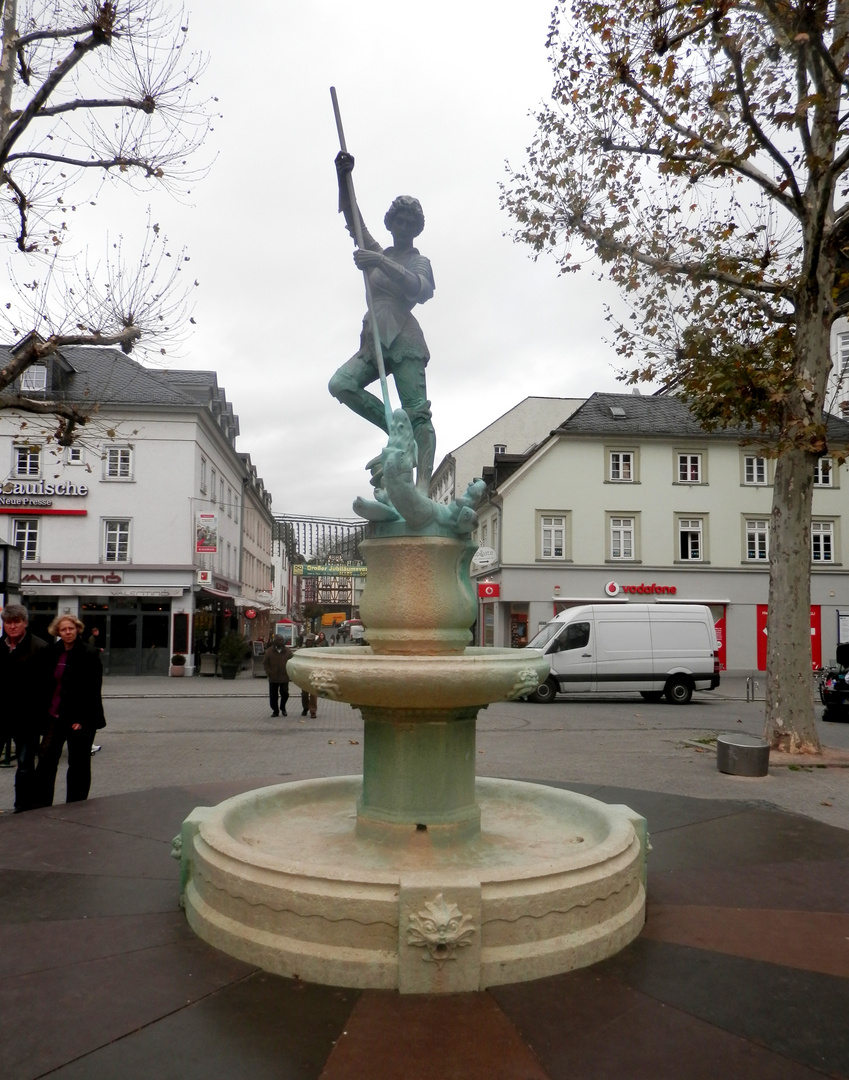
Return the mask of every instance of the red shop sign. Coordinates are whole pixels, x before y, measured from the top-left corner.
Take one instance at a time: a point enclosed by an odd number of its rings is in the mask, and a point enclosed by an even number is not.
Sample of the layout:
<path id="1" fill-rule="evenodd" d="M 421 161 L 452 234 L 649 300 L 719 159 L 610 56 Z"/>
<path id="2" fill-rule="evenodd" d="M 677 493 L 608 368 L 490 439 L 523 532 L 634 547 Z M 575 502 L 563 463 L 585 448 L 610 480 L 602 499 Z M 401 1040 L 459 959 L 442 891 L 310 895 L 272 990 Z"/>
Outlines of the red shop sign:
<path id="1" fill-rule="evenodd" d="M 257 611 L 251 608 L 246 610 L 244 614 L 246 619 L 251 620 L 257 618 Z"/>
<path id="2" fill-rule="evenodd" d="M 478 582 L 478 595 L 479 599 L 498 599 L 500 596 L 500 584 L 489 582 Z"/>

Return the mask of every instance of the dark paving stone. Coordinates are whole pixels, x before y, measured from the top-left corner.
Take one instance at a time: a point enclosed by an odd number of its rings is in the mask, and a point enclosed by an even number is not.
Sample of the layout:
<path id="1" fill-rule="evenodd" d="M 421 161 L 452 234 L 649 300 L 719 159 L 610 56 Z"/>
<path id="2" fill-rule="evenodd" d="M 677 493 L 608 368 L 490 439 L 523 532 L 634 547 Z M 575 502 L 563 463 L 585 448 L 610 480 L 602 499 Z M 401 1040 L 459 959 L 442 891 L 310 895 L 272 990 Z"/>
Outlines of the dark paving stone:
<path id="1" fill-rule="evenodd" d="M 625 804 L 647 819 L 652 836 L 680 827 L 735 815 L 754 805 L 743 801 L 702 799 L 620 787 L 595 785 L 553 784 L 549 785 L 574 790 L 608 804 Z"/>
<path id="2" fill-rule="evenodd" d="M 14 816 L 0 827 L 0 869 L 54 871 L 81 874 L 107 873 L 112 876 L 172 878 L 177 862 L 170 858 L 170 842 L 135 836 L 129 844 L 126 834 L 103 827 L 73 820 L 64 820 L 40 810 Z"/>
<path id="3" fill-rule="evenodd" d="M 336 1040 L 340 1039 L 357 997 L 356 991 L 314 986 L 257 972 L 167 1016 L 157 1023 L 112 1042 L 48 1074 L 51 1080 L 234 1080 L 317 1080 Z M 367 1068 L 357 1080 L 377 1076 L 372 1068 Z"/>
<path id="4" fill-rule="evenodd" d="M 688 946 L 849 979 L 849 914 L 843 913 L 784 910 L 779 911 L 747 908 L 696 906 L 651 906 L 641 935 L 646 939 Z"/>
<path id="5" fill-rule="evenodd" d="M 182 788 L 176 787 L 91 799 L 81 803 L 65 804 L 51 808 L 50 812 L 54 819 L 74 822 L 123 834 L 152 839 L 168 844 L 179 831 L 181 824 L 195 806 L 191 792 Z"/>
<path id="6" fill-rule="evenodd" d="M 649 877 L 668 871 L 708 870 L 764 864 L 821 862 L 849 858 L 849 832 L 811 819 L 774 810 L 747 808 L 733 815 L 659 833 L 651 828 L 653 850 L 649 858 Z"/>
<path id="7" fill-rule="evenodd" d="M 0 1058 L 3 1080 L 31 1080 L 141 1029 L 255 971 L 250 966 L 209 948 L 190 933 L 178 943 L 152 947 L 83 962 L 64 963 L 60 954 L 53 968 L 0 980 Z M 74 923 L 68 925 L 69 937 L 74 931 Z"/>
<path id="8" fill-rule="evenodd" d="M 822 1074 L 754 1044 L 741 1037 L 720 1030 L 703 1021 L 637 992 L 592 968 L 532 983 L 493 988 L 492 994 L 538 1056 L 552 1080 L 720 1080 L 821 1080 Z"/>
<path id="9" fill-rule="evenodd" d="M 387 992 L 365 991 L 354 1009 L 346 1028 L 329 1059 L 321 1080 L 455 1080 L 548 1080 L 548 1075 L 492 997 L 486 994 L 459 994 L 444 996 L 402 996 Z"/>
<path id="10" fill-rule="evenodd" d="M 85 919 L 109 915 L 130 915 L 154 912 L 173 912 L 178 905 L 179 893 L 178 867 L 171 879 L 137 879 L 101 875 L 67 874 L 19 871 L 0 871 L 0 923 L 24 923 L 32 921 Z"/>
<path id="11" fill-rule="evenodd" d="M 649 857 L 648 893 L 650 903 L 667 904 L 698 904 L 755 908 L 779 907 L 790 910 L 849 912 L 849 859 L 815 862 L 770 863 L 691 870 L 669 869 L 659 873 Z"/>
<path id="12" fill-rule="evenodd" d="M 0 924 L 0 979 L 51 969 L 59 964 L 66 966 L 115 955 L 163 945 L 175 945 L 186 940 L 192 933 L 181 910 L 173 910 L 167 913 L 76 919 L 70 923 L 66 918 L 61 921 Z"/>
<path id="13" fill-rule="evenodd" d="M 639 939 L 621 953 L 592 970 L 616 979 L 633 989 L 735 1035 L 767 1047 L 779 1055 L 832 1076 L 849 1077 L 849 980 L 685 947 Z"/>

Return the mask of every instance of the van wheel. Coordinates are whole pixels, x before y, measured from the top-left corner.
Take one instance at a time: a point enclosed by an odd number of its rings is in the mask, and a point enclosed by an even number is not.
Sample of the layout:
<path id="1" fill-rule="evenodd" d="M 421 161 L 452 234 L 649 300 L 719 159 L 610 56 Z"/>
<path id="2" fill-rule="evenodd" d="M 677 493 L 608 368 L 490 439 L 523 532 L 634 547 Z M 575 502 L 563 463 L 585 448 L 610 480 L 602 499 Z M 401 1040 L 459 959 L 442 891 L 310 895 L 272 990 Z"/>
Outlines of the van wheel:
<path id="1" fill-rule="evenodd" d="M 693 687 L 692 683 L 688 678 L 681 676 L 676 676 L 669 679 L 666 685 L 664 693 L 668 701 L 673 704 L 682 705 L 689 703 L 692 697 L 693 691 Z"/>
<path id="2" fill-rule="evenodd" d="M 659 702 L 663 696 L 663 691 L 643 691 L 639 693 L 641 697 L 648 702 Z"/>
<path id="3" fill-rule="evenodd" d="M 536 703 L 550 703 L 555 700 L 558 690 L 557 686 L 553 679 L 549 677 L 546 681 L 540 684 L 535 692 L 531 694 L 529 700 Z"/>

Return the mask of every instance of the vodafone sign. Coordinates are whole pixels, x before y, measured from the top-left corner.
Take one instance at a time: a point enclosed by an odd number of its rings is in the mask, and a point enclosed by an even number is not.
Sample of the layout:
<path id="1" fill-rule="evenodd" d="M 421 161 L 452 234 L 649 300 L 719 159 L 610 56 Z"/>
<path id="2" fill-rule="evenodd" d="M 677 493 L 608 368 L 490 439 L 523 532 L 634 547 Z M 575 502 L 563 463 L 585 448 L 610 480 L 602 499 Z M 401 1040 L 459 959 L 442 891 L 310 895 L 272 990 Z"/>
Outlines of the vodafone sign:
<path id="1" fill-rule="evenodd" d="M 677 587 L 672 585 L 660 585 L 656 583 L 642 583 L 635 585 L 621 585 L 614 581 L 609 581 L 604 587 L 605 596 L 614 597 L 621 594 L 652 595 L 658 595 L 662 594 L 673 595 L 677 594 Z"/>
<path id="2" fill-rule="evenodd" d="M 493 600 L 500 598 L 500 583 L 480 582 L 478 585 L 478 598 L 482 600 Z"/>

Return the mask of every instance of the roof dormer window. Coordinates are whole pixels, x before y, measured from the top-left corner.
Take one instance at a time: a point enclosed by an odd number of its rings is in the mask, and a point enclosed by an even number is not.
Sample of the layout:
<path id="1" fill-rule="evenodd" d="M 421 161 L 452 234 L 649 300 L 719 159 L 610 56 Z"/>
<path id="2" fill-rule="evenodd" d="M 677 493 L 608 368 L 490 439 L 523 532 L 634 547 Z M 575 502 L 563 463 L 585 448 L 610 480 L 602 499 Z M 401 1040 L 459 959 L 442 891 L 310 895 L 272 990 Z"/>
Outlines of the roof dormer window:
<path id="1" fill-rule="evenodd" d="M 22 372 L 20 379 L 20 386 L 21 392 L 26 393 L 44 392 L 47 387 L 47 368 L 45 364 L 33 363 Z"/>

